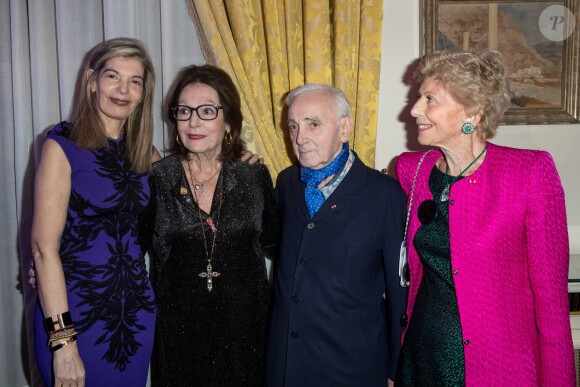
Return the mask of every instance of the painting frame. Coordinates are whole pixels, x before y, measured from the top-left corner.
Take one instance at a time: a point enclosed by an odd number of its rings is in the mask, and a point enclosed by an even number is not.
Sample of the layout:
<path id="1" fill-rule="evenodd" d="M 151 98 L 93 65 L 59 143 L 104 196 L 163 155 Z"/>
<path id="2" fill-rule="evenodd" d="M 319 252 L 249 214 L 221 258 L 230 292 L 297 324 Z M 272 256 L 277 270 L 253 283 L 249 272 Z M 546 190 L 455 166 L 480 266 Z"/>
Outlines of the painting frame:
<path id="1" fill-rule="evenodd" d="M 525 2 L 518 0 L 490 1 L 474 0 L 422 0 L 422 20 L 421 24 L 423 40 L 422 49 L 422 55 L 430 53 L 440 48 L 438 44 L 439 32 L 439 7 L 448 4 L 465 5 L 517 3 L 525 6 L 531 3 L 561 3 L 572 13 L 575 23 L 571 35 L 562 42 L 561 63 L 560 96 L 559 104 L 547 107 L 520 107 L 508 109 L 503 118 L 501 124 L 508 125 L 530 124 L 534 125 L 555 124 L 572 124 L 580 122 L 580 64 L 580 0 L 568 0 L 557 2 L 553 2 L 541 0 L 529 0 Z M 498 49 L 504 56 L 511 54 L 503 49 Z"/>

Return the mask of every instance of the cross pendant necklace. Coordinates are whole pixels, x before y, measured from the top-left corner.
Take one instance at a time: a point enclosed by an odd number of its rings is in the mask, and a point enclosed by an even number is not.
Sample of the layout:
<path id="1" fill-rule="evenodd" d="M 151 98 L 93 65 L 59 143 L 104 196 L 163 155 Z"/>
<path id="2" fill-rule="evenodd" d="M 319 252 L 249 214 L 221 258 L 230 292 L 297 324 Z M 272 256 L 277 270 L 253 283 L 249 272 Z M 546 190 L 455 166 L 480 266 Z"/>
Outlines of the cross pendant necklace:
<path id="1" fill-rule="evenodd" d="M 203 278 L 207 278 L 207 288 L 209 292 L 211 292 L 213 288 L 213 278 L 218 277 L 222 274 L 218 272 L 214 272 L 212 267 L 211 260 L 210 258 L 207 265 L 206 270 L 207 271 L 199 273 L 198 275 Z"/>
<path id="2" fill-rule="evenodd" d="M 189 162 L 188 163 L 188 168 L 191 176 L 192 184 L 194 187 L 193 194 L 198 206 L 198 213 L 203 239 L 207 262 L 206 270 L 198 274 L 199 277 L 206 279 L 206 285 L 208 292 L 211 292 L 213 288 L 213 278 L 219 277 L 222 274 L 213 270 L 212 262 L 216 245 L 217 233 L 217 223 L 219 220 L 221 212 L 221 207 L 223 199 L 223 195 L 222 190 L 218 191 L 219 201 L 217 217 L 217 221 L 215 225 L 212 218 L 213 217 L 208 216 L 205 221 L 210 227 L 213 233 L 213 236 L 211 248 L 211 253 L 208 249 L 203 218 L 201 213 L 201 209 L 197 193 L 198 189 L 203 194 L 203 184 L 201 185 L 201 189 L 199 189 L 193 176 Z M 216 189 L 221 189 L 219 186 L 219 180 L 216 184 Z"/>
<path id="3" fill-rule="evenodd" d="M 222 274 L 213 270 L 212 262 L 214 254 L 216 244 L 217 234 L 217 225 L 215 225 L 211 216 L 206 218 L 206 222 L 210 227 L 213 233 L 213 237 L 211 249 L 211 252 L 208 251 L 207 246 L 207 242 L 205 234 L 205 227 L 204 227 L 200 208 L 198 203 L 198 210 L 204 243 L 205 251 L 206 251 L 207 263 L 206 269 L 204 272 L 200 272 L 198 276 L 206 279 L 206 284 L 208 292 L 211 292 L 213 288 L 213 278 L 219 277 Z M 221 190 L 218 194 L 220 198 L 218 209 L 218 221 L 221 213 L 222 195 Z M 193 193 L 195 195 L 197 201 L 197 194 Z"/>

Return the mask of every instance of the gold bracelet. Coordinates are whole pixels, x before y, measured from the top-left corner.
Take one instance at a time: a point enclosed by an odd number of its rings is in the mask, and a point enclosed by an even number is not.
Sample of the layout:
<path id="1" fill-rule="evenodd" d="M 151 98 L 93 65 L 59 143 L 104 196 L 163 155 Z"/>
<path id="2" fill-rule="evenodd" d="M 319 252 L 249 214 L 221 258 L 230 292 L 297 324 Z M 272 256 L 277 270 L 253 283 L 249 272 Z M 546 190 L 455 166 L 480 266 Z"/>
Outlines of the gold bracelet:
<path id="1" fill-rule="evenodd" d="M 53 317 L 45 318 L 44 322 L 47 333 L 51 334 L 52 333 L 64 329 L 73 325 L 72 319 L 69 311 L 56 315 L 56 322 Z"/>
<path id="2" fill-rule="evenodd" d="M 53 347 L 50 347 L 50 351 L 53 353 L 69 344 L 73 342 L 77 339 L 76 334 L 75 336 L 68 338 L 63 341 L 57 345 Z"/>
<path id="3" fill-rule="evenodd" d="M 64 339 L 70 337 L 75 336 L 77 333 L 74 327 L 70 327 L 72 328 L 67 328 L 57 331 L 54 332 L 49 335 L 49 339 L 48 344 L 49 346 L 54 342 L 60 339 Z"/>

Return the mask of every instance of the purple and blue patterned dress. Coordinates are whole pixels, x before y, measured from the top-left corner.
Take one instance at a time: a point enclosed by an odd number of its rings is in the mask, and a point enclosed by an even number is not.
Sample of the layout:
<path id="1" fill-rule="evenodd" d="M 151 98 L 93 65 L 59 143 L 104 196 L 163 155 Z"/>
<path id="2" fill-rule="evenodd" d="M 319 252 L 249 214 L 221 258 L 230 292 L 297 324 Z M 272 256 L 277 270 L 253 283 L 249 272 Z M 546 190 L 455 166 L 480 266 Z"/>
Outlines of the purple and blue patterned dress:
<path id="1" fill-rule="evenodd" d="M 117 140 L 109 139 L 109 149 L 89 150 L 81 149 L 67 137 L 72 124 L 63 122 L 50 131 L 47 137 L 56 141 L 62 148 L 71 166 L 71 190 L 66 222 L 61 239 L 60 252 L 66 283 L 69 308 L 78 334 L 77 343 L 86 372 L 86 386 L 145 386 L 152 349 L 156 312 L 154 296 L 149 279 L 144 258 L 144 252 L 137 239 L 137 216 L 148 203 L 150 192 L 146 173 L 135 173 L 130 170 L 123 136 Z M 52 385 L 52 356 L 47 345 L 48 337 L 42 322 L 44 317 L 38 302 L 35 317 L 35 343 L 38 366 L 47 385 Z"/>

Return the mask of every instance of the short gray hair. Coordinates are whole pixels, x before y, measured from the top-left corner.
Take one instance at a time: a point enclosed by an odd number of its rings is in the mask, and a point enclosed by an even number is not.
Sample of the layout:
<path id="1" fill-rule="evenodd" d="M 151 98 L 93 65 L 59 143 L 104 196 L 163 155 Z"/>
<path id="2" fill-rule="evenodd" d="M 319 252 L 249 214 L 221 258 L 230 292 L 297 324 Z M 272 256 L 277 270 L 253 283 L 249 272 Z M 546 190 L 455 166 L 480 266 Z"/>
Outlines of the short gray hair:
<path id="1" fill-rule="evenodd" d="M 486 140 L 495 136 L 498 127 L 504 114 L 510 108 L 511 94 L 508 73 L 502 54 L 497 51 L 486 49 L 475 53 L 456 49 L 450 49 L 441 51 L 436 51 L 424 56 L 414 72 L 414 78 L 421 84 L 428 76 L 441 84 L 457 102 L 463 105 L 468 116 L 475 114 L 481 109 L 483 114 L 476 130 L 481 139 Z"/>
<path id="2" fill-rule="evenodd" d="M 288 94 L 286 98 L 286 103 L 289 107 L 293 101 L 297 96 L 308 93 L 315 92 L 320 92 L 325 93 L 333 97 L 335 101 L 338 115 L 339 115 L 338 119 L 345 117 L 350 116 L 350 105 L 343 91 L 328 85 L 312 83 L 309 83 L 293 89 Z"/>

